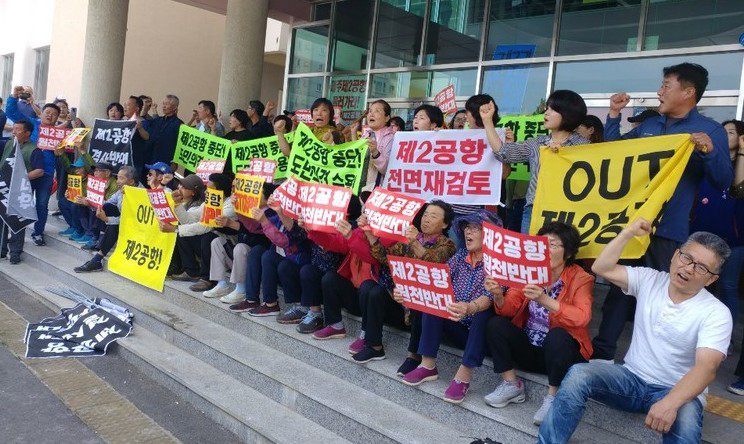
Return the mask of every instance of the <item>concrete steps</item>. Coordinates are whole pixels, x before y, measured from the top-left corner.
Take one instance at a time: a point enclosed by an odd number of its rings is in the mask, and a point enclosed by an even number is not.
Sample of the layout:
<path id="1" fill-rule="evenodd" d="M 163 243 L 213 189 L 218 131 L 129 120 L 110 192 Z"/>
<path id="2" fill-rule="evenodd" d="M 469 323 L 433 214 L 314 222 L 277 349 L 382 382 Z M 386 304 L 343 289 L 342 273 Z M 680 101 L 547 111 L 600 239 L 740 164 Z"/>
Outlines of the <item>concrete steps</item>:
<path id="1" fill-rule="evenodd" d="M 443 393 L 459 363 L 461 352 L 444 346 L 438 360 L 441 380 L 414 388 L 403 385 L 394 373 L 405 356 L 408 334 L 388 328 L 385 334 L 387 359 L 360 366 L 352 361 L 346 349 L 350 340 L 317 341 L 296 332 L 293 326 L 281 326 L 272 318 L 256 318 L 230 312 L 225 305 L 190 292 L 184 282 L 167 282 L 164 293 L 160 295 L 110 273 L 75 274 L 71 269 L 91 256 L 74 243 L 48 235 L 48 247 L 27 246 L 26 264 L 8 270 L 5 263 L 0 269 L 16 276 L 24 276 L 35 271 L 34 279 L 71 286 L 91 296 L 105 296 L 131 307 L 136 314 L 135 324 L 151 332 L 177 349 L 277 403 L 284 405 L 336 435 L 351 441 L 398 442 L 468 442 L 467 437 L 490 437 L 505 442 L 533 442 L 538 429 L 530 422 L 547 388 L 545 376 L 521 374 L 527 380 L 528 402 L 502 409 L 491 409 L 481 400 L 499 381 L 488 362 L 475 372 L 470 394 L 462 405 L 452 405 L 441 400 Z M 576 442 L 651 442 L 659 440 L 659 436 L 643 428 L 641 416 L 615 412 L 593 402 L 575 436 Z M 359 320 L 346 315 L 347 327 L 354 332 L 358 329 Z M 45 298 L 44 283 L 36 285 L 35 291 Z M 140 357 L 144 365 L 155 365 L 147 359 Z M 127 341 L 121 341 L 122 348 L 128 348 Z M 47 233 L 57 228 L 50 225 Z M 217 408 L 213 416 L 222 414 Z M 219 393 L 223 387 L 213 387 Z"/>

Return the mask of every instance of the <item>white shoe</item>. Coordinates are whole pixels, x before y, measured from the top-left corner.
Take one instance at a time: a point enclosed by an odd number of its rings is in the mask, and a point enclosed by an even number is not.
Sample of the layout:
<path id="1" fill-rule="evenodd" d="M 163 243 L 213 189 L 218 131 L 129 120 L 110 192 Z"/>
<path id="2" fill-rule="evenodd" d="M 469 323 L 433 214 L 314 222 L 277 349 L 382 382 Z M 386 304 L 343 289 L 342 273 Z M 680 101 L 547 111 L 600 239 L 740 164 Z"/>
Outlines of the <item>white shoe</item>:
<path id="1" fill-rule="evenodd" d="M 614 365 L 615 364 L 614 360 L 610 359 L 602 359 L 596 358 L 594 359 L 590 359 L 589 363 L 598 363 Z"/>
<path id="2" fill-rule="evenodd" d="M 234 288 L 233 284 L 222 287 L 218 285 L 213 288 L 214 289 L 208 290 L 203 292 L 203 296 L 207 298 L 215 298 L 224 296 L 232 292 Z"/>
<path id="3" fill-rule="evenodd" d="M 219 299 L 221 303 L 230 304 L 235 304 L 244 301 L 247 295 L 243 292 L 239 292 L 235 290 L 230 293 L 223 296 Z"/>

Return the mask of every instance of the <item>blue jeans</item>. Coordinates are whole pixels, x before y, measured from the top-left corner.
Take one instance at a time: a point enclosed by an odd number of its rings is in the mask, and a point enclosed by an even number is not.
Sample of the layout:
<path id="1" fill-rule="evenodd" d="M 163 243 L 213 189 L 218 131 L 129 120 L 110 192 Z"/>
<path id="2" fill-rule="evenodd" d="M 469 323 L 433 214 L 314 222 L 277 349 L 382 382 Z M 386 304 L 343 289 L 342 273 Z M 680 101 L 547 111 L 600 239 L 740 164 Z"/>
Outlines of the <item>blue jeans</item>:
<path id="1" fill-rule="evenodd" d="M 299 302 L 301 289 L 300 280 L 300 266 L 292 261 L 278 254 L 273 247 L 264 252 L 261 258 L 261 286 L 263 294 L 263 302 L 267 304 L 272 304 L 276 302 L 278 298 L 278 286 L 281 285 L 283 290 L 285 303 L 289 304 Z"/>
<path id="2" fill-rule="evenodd" d="M 321 306 L 323 302 L 322 281 L 324 273 L 314 265 L 310 264 L 305 264 L 300 270 L 301 292 L 300 302 L 303 307 L 317 307 Z"/>
<path id="3" fill-rule="evenodd" d="M 738 287 L 740 274 L 744 263 L 744 246 L 739 246 L 731 248 L 731 253 L 724 265 L 721 271 L 718 283 L 718 288 L 717 295 L 724 304 L 728 307 L 731 312 L 732 318 L 735 326 L 739 309 L 738 303 L 739 303 Z"/>
<path id="4" fill-rule="evenodd" d="M 46 174 L 31 181 L 31 186 L 35 196 L 36 202 L 37 220 L 34 224 L 34 229 L 32 235 L 43 235 L 48 215 L 48 205 L 51 195 L 51 191 L 53 183 L 53 176 Z"/>
<path id="5" fill-rule="evenodd" d="M 481 367 L 485 352 L 485 329 L 487 322 L 493 313 L 490 309 L 475 315 L 472 320 L 470 326 L 426 313 L 421 313 L 421 335 L 417 352 L 423 356 L 435 358 L 444 334 L 459 347 L 464 349 L 462 364 L 469 368 Z"/>
<path id="6" fill-rule="evenodd" d="M 616 409 L 637 413 L 647 413 L 653 405 L 667 395 L 672 388 L 664 386 L 647 383 L 623 366 L 603 363 L 583 363 L 572 366 L 565 378 L 548 413 L 539 430 L 539 443 L 566 443 L 571 437 L 583 415 L 587 400 L 590 398 Z M 678 411 L 676 419 L 669 432 L 663 435 L 663 443 L 700 443 L 702 434 L 703 405 L 697 398 L 683 405 Z"/>
<path id="7" fill-rule="evenodd" d="M 528 234 L 530 228 L 532 215 L 533 205 L 529 204 L 524 206 L 522 216 L 521 233 Z"/>
<path id="8" fill-rule="evenodd" d="M 252 247 L 248 253 L 246 276 L 246 300 L 252 302 L 258 302 L 261 288 L 262 266 L 262 254 L 267 251 L 267 247 L 262 244 L 258 244 Z"/>

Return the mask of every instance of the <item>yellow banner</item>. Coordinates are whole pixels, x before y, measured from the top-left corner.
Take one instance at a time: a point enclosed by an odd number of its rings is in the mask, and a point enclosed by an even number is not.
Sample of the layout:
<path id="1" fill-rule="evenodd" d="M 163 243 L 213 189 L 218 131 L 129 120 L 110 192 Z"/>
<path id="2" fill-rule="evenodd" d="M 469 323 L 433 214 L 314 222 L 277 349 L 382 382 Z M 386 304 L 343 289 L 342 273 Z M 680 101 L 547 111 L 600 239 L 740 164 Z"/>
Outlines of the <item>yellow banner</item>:
<path id="1" fill-rule="evenodd" d="M 530 233 L 534 234 L 545 224 L 552 221 L 562 221 L 573 225 L 580 231 L 582 243 L 577 258 L 595 258 L 610 241 L 630 222 L 639 217 L 654 221 L 654 228 L 660 219 L 664 205 L 671 197 L 684 171 L 693 149 L 689 134 L 679 134 L 562 148 L 556 154 L 544 147 L 540 150 L 540 167 L 530 229 Z M 649 237 L 632 239 L 623 252 L 622 258 L 637 258 L 643 255 L 649 243 Z"/>
<path id="2" fill-rule="evenodd" d="M 208 188 L 206 191 L 206 196 L 200 223 L 209 227 L 217 227 L 216 218 L 222 215 L 222 212 L 224 200 L 224 193 L 220 190 L 212 189 Z"/>
<path id="3" fill-rule="evenodd" d="M 235 177 L 235 184 L 233 198 L 234 206 L 236 213 L 250 218 L 254 218 L 253 211 L 260 207 L 264 178 L 246 174 L 238 173 Z"/>
<path id="4" fill-rule="evenodd" d="M 108 264 L 109 270 L 133 281 L 155 290 L 163 292 L 164 282 L 174 250 L 177 233 L 166 233 L 161 231 L 159 227 L 159 221 L 151 204 L 146 189 L 127 186 L 124 191 L 124 197 L 121 214 L 119 235 L 116 248 Z M 174 204 L 168 193 L 167 198 L 171 208 Z"/>

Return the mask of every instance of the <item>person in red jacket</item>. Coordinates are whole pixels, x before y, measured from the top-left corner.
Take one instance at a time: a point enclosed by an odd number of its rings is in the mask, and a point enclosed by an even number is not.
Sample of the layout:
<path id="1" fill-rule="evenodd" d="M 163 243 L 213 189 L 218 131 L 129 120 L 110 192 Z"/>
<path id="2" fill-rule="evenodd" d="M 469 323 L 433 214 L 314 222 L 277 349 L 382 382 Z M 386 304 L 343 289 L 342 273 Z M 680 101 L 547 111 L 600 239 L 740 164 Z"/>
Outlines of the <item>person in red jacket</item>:
<path id="1" fill-rule="evenodd" d="M 509 288 L 504 295 L 500 285 L 488 277 L 484 287 L 493 294 L 494 305 L 497 316 L 490 320 L 486 329 L 487 343 L 494 363 L 494 371 L 501 374 L 503 380 L 494 391 L 485 397 L 485 402 L 493 407 L 504 407 L 510 403 L 520 403 L 525 401 L 524 382 L 516 376 L 515 368 L 548 374 L 549 388 L 541 406 L 534 416 L 534 424 L 539 425 L 546 414 L 565 375 L 573 364 L 587 361 L 592 355 L 592 346 L 588 329 L 592 314 L 593 288 L 593 277 L 575 263 L 580 243 L 580 236 L 576 228 L 561 222 L 551 222 L 542 227 L 537 233 L 548 237 L 550 253 L 551 283 L 545 288 L 529 284 L 520 290 Z"/>

